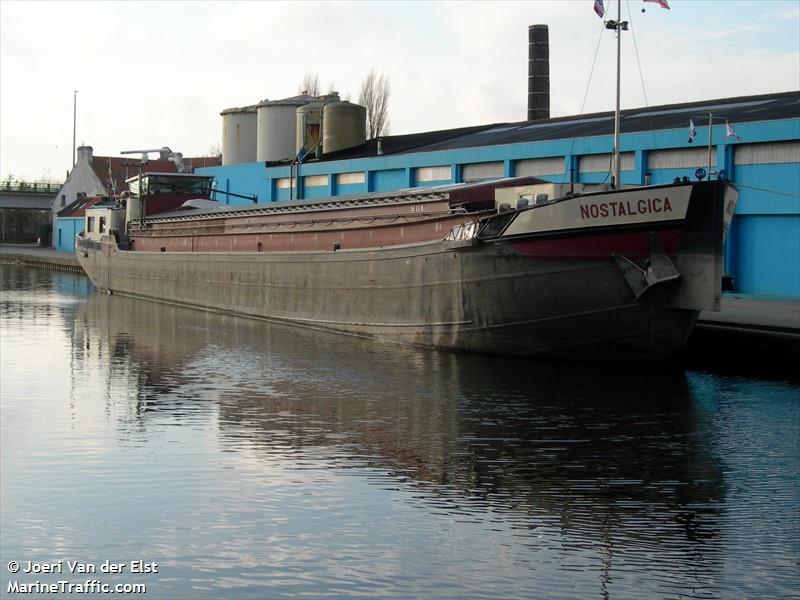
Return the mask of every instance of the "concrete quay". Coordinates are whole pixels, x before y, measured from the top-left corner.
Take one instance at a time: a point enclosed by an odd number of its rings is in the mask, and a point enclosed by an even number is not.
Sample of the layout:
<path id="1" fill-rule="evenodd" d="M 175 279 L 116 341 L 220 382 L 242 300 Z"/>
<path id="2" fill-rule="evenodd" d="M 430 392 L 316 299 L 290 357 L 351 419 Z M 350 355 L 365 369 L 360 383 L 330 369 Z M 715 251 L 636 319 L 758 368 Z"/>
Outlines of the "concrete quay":
<path id="1" fill-rule="evenodd" d="M 702 312 L 684 353 L 683 360 L 688 366 L 710 367 L 732 372 L 763 372 L 800 379 L 800 301 L 757 298 L 734 295 L 726 295 L 722 297 L 721 312 Z"/>
<path id="2" fill-rule="evenodd" d="M 79 273 L 83 274 L 84 272 L 75 255 L 58 252 L 52 248 L 47 248 L 26 244 L 0 244 L 0 262 L 21 264 L 26 266 Z"/>
<path id="3" fill-rule="evenodd" d="M 767 370 L 782 374 L 800 376 L 800 301 L 781 300 L 757 298 L 735 295 L 725 295 L 722 300 L 722 310 L 718 312 L 702 312 L 682 358 L 684 363 L 693 367 L 710 367 L 733 371 Z M 42 248 L 31 245 L 2 244 L 0 248 L 0 262 L 10 262 L 32 267 L 83 273 L 75 255 L 58 252 L 51 248 Z"/>

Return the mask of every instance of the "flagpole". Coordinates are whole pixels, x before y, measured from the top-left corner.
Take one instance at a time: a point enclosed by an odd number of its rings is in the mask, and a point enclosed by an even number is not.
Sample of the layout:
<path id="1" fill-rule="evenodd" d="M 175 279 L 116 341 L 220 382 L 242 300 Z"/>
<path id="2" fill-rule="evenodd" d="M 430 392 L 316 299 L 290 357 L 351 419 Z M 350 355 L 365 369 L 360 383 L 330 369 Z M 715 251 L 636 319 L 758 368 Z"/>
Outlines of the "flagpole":
<path id="1" fill-rule="evenodd" d="M 708 177 L 710 181 L 712 174 L 712 136 L 713 120 L 713 116 L 711 112 L 709 112 L 709 122 L 708 145 Z"/>
<path id="2" fill-rule="evenodd" d="M 620 154 L 619 150 L 620 140 L 620 95 L 621 53 L 621 4 L 622 0 L 618 0 L 618 18 L 616 26 L 617 43 L 616 80 L 616 98 L 614 142 L 614 148 L 613 163 L 614 163 L 612 184 L 614 188 L 621 188 L 620 171 Z"/>

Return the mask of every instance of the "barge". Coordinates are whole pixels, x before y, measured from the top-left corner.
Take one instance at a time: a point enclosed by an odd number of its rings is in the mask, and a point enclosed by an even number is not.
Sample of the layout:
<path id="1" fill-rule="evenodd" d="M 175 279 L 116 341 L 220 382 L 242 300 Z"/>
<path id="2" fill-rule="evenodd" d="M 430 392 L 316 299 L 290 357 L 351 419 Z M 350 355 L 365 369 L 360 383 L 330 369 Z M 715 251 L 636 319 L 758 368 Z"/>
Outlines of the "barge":
<path id="1" fill-rule="evenodd" d="M 627 189 L 572 192 L 565 186 L 526 177 L 356 196 L 232 207 L 212 200 L 211 177 L 168 174 L 148 174 L 132 184 L 129 198 L 100 204 L 87 211 L 85 231 L 77 237 L 76 250 L 80 264 L 100 291 L 411 345 L 495 354 L 590 359 L 652 360 L 673 355 L 685 345 L 701 310 L 719 310 L 721 289 L 723 238 L 737 198 L 736 188 L 724 181 L 696 181 Z"/>

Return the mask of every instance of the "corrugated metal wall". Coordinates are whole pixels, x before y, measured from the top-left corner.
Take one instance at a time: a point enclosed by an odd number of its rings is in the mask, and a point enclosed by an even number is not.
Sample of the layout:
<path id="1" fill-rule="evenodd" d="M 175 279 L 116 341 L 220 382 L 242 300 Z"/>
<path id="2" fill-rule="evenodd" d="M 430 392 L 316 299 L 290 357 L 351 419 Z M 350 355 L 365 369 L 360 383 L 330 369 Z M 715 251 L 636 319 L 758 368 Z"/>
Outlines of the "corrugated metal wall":
<path id="1" fill-rule="evenodd" d="M 438 166 L 420 167 L 415 170 L 415 180 L 421 183 L 426 182 L 450 181 L 452 176 L 451 165 L 442 165 Z"/>
<path id="2" fill-rule="evenodd" d="M 514 162 L 514 172 L 515 176 L 536 176 L 559 175 L 563 174 L 565 169 L 565 161 L 563 156 L 529 159 L 518 160 Z"/>
<path id="3" fill-rule="evenodd" d="M 358 172 L 342 173 L 336 175 L 336 181 L 337 185 L 342 185 L 361 184 L 365 183 L 365 174 L 362 170 L 362 172 Z"/>
<path id="4" fill-rule="evenodd" d="M 580 156 L 578 163 L 578 173 L 590 173 L 605 172 L 611 170 L 611 154 L 599 154 L 597 155 Z M 628 171 L 634 169 L 634 155 L 630 152 L 623 152 L 621 155 L 621 171 Z"/>
<path id="5" fill-rule="evenodd" d="M 503 178 L 503 162 L 493 162 L 466 164 L 462 166 L 462 180 L 467 183 L 491 179 Z"/>
<path id="6" fill-rule="evenodd" d="M 765 143 L 753 144 L 737 144 L 735 147 L 734 158 L 734 165 L 771 164 L 800 163 L 800 141 L 790 141 L 786 142 Z"/>
<path id="7" fill-rule="evenodd" d="M 648 168 L 653 169 L 696 168 L 701 166 L 707 167 L 709 163 L 708 158 L 708 145 L 699 147 L 675 149 L 655 150 L 648 152 Z M 711 166 L 715 168 L 717 160 L 717 150 L 716 146 L 712 146 L 712 155 Z"/>
<path id="8" fill-rule="evenodd" d="M 305 187 L 315 187 L 328 186 L 329 182 L 329 175 L 313 175 L 311 176 L 307 176 L 303 178 Z"/>

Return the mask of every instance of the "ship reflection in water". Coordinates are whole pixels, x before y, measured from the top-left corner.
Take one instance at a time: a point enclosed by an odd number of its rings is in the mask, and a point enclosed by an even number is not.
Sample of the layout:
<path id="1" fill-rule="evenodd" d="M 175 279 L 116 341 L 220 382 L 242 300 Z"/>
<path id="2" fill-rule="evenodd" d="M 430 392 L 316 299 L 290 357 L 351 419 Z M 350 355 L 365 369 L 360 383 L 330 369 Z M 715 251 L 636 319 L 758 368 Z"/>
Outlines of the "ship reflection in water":
<path id="1" fill-rule="evenodd" d="M 422 351 L 89 292 L 77 277 L 1 266 L 4 297 L 0 302 L 3 343 L 2 454 L 2 560 L 158 560 L 160 573 L 147 581 L 152 597 L 272 597 L 310 595 L 451 598 L 792 596 L 800 583 L 798 389 L 790 384 L 641 367 L 545 362 Z M 36 376 L 48 363 L 64 373 L 47 385 Z"/>

